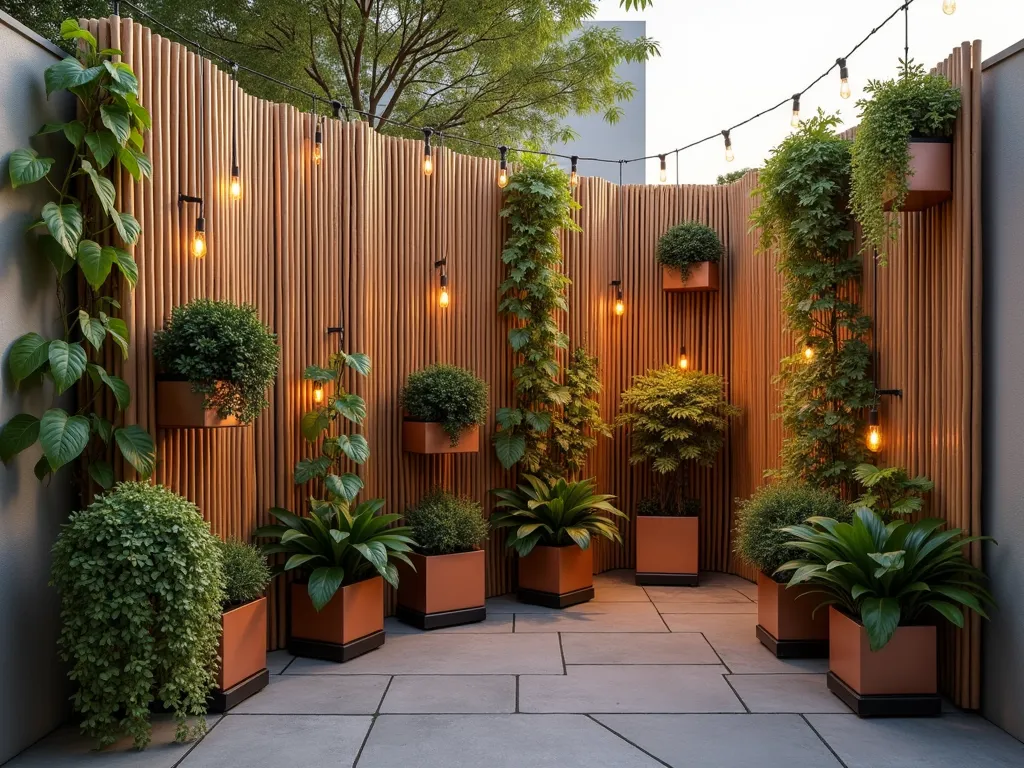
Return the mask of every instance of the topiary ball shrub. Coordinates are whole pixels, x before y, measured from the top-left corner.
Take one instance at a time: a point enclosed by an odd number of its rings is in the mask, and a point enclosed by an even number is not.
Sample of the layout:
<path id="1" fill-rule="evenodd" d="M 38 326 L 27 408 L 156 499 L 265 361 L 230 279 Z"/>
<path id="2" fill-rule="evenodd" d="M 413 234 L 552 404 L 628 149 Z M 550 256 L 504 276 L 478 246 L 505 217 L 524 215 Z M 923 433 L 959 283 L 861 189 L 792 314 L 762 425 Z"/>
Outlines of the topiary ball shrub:
<path id="1" fill-rule="evenodd" d="M 723 247 L 718 235 L 711 227 L 695 222 L 687 222 L 669 228 L 659 241 L 657 249 L 657 259 L 661 265 L 679 270 L 683 279 L 688 276 L 690 266 L 696 263 L 707 261 L 712 262 L 719 262 L 723 253 Z"/>
<path id="2" fill-rule="evenodd" d="M 489 522 L 484 519 L 481 504 L 465 497 L 459 497 L 445 491 L 438 489 L 429 493 L 414 507 L 407 510 L 404 521 L 413 531 L 412 536 L 418 544 L 417 548 L 423 555 L 444 555 L 471 551 L 477 548 L 489 533 Z"/>
<path id="3" fill-rule="evenodd" d="M 178 740 L 186 740 L 204 732 L 207 696 L 216 679 L 224 581 L 219 543 L 193 503 L 160 486 L 130 481 L 99 497 L 86 509 L 72 514 L 53 548 L 52 584 L 61 592 L 61 657 L 70 664 L 69 676 L 78 687 L 72 699 L 84 733 L 106 747 L 127 733 L 139 749 L 150 741 L 150 705 L 155 699 L 176 716 Z M 189 728 L 188 716 L 198 716 L 198 724 Z"/>
<path id="4" fill-rule="evenodd" d="M 272 576 L 266 557 L 260 548 L 237 539 L 230 539 L 219 543 L 222 557 L 225 592 L 224 606 L 225 610 L 245 604 L 263 596 Z"/>
<path id="5" fill-rule="evenodd" d="M 781 531 L 784 527 L 801 524 L 811 517 L 826 517 L 845 522 L 850 522 L 851 514 L 849 506 L 831 492 L 796 483 L 781 483 L 763 486 L 749 499 L 739 502 L 735 552 L 746 561 L 780 583 L 788 582 L 789 573 L 775 577 L 775 571 L 786 562 L 805 556 L 801 550 L 786 546 L 794 537 Z"/>
<path id="6" fill-rule="evenodd" d="M 279 365 L 277 338 L 260 319 L 254 306 L 204 299 L 199 299 L 182 306 L 175 307 L 166 326 L 155 335 L 154 355 L 163 374 L 190 382 L 194 392 L 204 395 L 206 408 L 214 408 L 222 419 L 234 415 L 243 425 L 252 422 L 267 405 L 266 391 L 276 377 Z"/>
<path id="7" fill-rule="evenodd" d="M 487 402 L 488 388 L 485 382 L 470 371 L 453 365 L 436 364 L 410 374 L 401 394 L 401 403 L 411 420 L 425 422 L 439 422 L 451 439 L 451 444 L 455 445 L 465 430 L 483 421 L 487 414 Z"/>

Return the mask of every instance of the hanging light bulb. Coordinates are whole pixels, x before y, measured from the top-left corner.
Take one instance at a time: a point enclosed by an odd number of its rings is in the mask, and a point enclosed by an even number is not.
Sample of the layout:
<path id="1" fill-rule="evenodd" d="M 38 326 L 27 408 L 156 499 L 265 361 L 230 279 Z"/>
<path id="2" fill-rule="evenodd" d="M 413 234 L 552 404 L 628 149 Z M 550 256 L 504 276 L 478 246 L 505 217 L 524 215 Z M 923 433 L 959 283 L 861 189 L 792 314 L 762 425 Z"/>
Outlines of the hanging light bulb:
<path id="1" fill-rule="evenodd" d="M 620 286 L 617 290 L 615 306 L 614 310 L 617 316 L 622 316 L 625 311 L 625 307 L 622 288 Z"/>
<path id="2" fill-rule="evenodd" d="M 732 162 L 735 158 L 731 140 L 730 130 L 722 130 L 722 134 L 724 138 L 725 150 L 725 158 L 727 162 Z"/>
<path id="3" fill-rule="evenodd" d="M 813 348 L 809 345 L 805 345 L 803 352 L 803 355 L 806 361 L 810 362 L 815 357 L 815 352 Z"/>
<path id="4" fill-rule="evenodd" d="M 688 369 L 688 359 L 685 345 L 681 345 L 680 352 L 680 356 L 678 362 L 678 366 L 680 370 L 685 371 Z"/>
<path id="5" fill-rule="evenodd" d="M 319 405 L 323 403 L 324 397 L 324 386 L 322 382 L 317 382 L 314 384 L 313 397 L 314 403 Z"/>
<path id="6" fill-rule="evenodd" d="M 426 127 L 423 131 L 424 137 L 424 147 L 423 170 L 423 174 L 428 177 L 432 175 L 433 169 L 432 150 L 431 143 L 432 129 Z"/>
<path id="7" fill-rule="evenodd" d="M 663 154 L 659 156 L 660 164 L 660 168 L 659 179 L 661 183 L 667 183 L 666 156 Z"/>
<path id="8" fill-rule="evenodd" d="M 869 418 L 866 442 L 867 447 L 871 452 L 876 453 L 882 449 L 882 436 L 879 423 L 879 415 L 877 407 L 873 407 L 869 412 Z"/>
<path id="9" fill-rule="evenodd" d="M 450 299 L 448 289 L 448 279 L 446 274 L 442 273 L 440 280 L 441 290 L 439 298 L 439 305 L 441 309 L 447 309 L 450 303 Z"/>
<path id="10" fill-rule="evenodd" d="M 230 199 L 236 201 L 241 199 L 241 186 L 237 147 L 238 143 L 237 138 L 238 134 L 237 127 L 237 105 L 238 87 L 237 83 L 238 63 L 231 63 L 232 73 L 231 78 L 233 83 L 232 98 L 232 159 L 231 178 L 229 186 Z"/>
<path id="11" fill-rule="evenodd" d="M 322 131 L 320 118 L 318 116 L 317 119 L 314 137 L 314 143 L 312 157 L 314 164 L 318 166 L 321 164 L 323 154 L 322 139 Z"/>
<path id="12" fill-rule="evenodd" d="M 205 218 L 201 216 L 197 218 L 191 248 L 193 258 L 200 259 L 204 258 L 207 253 L 207 245 L 205 229 Z"/>
<path id="13" fill-rule="evenodd" d="M 793 104 L 791 122 L 791 126 L 794 128 L 798 128 L 800 124 L 800 102 L 801 94 L 798 93 L 793 95 Z"/>
<path id="14" fill-rule="evenodd" d="M 846 59 L 844 58 L 840 58 L 836 60 L 840 68 L 840 73 L 841 83 L 840 94 L 843 99 L 847 99 L 850 98 L 852 92 L 849 82 L 849 74 Z"/>
<path id="15" fill-rule="evenodd" d="M 498 148 L 500 153 L 499 172 L 497 182 L 499 188 L 503 189 L 509 184 L 509 177 L 507 169 L 507 157 L 508 149 L 505 145 Z"/>
<path id="16" fill-rule="evenodd" d="M 241 199 L 241 188 L 239 168 L 237 165 L 233 165 L 230 184 L 230 195 L 232 199 L 236 201 Z"/>
<path id="17" fill-rule="evenodd" d="M 573 155 L 571 158 L 570 186 L 574 188 L 579 186 L 579 177 L 577 168 L 578 164 L 578 156 Z"/>
<path id="18" fill-rule="evenodd" d="M 943 0 L 943 4 L 942 8 L 944 13 L 947 15 L 953 15 L 956 11 L 957 7 L 956 0 Z"/>

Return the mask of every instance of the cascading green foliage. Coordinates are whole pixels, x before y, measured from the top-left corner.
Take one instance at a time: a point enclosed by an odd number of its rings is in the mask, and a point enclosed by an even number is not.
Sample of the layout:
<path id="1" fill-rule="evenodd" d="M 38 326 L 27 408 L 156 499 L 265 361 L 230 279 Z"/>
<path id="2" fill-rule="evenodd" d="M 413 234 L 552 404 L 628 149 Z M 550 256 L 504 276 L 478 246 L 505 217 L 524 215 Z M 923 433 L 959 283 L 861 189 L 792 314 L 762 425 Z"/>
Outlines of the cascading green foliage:
<path id="1" fill-rule="evenodd" d="M 108 341 L 127 359 L 131 337 L 117 298 L 123 288 L 134 289 L 139 269 L 129 250 L 139 240 L 141 225 L 131 214 L 117 210 L 113 178 L 123 169 L 138 180 L 152 176 L 152 166 L 144 151 L 144 132 L 151 128 L 149 112 L 138 102 L 138 82 L 130 66 L 118 61 L 121 52 L 109 49 L 98 51 L 95 38 L 70 18 L 60 26 L 63 39 L 81 43 L 78 52 L 45 70 L 46 95 L 66 90 L 75 96 L 81 117 L 64 124 L 44 124 L 38 134 L 61 134 L 72 147 L 72 159 L 65 169 L 57 167 L 53 158 L 39 156 L 35 149 L 15 149 L 8 161 L 12 189 L 44 181 L 53 189 L 53 199 L 42 207 L 40 219 L 30 226 L 39 250 L 51 264 L 63 332 L 60 338 L 48 339 L 33 331 L 14 341 L 7 360 L 14 385 L 50 378 L 57 396 L 79 385 L 79 408 L 73 414 L 54 406 L 40 416 L 22 412 L 8 421 L 0 432 L 0 458 L 5 462 L 38 442 L 44 454 L 34 468 L 40 480 L 85 454 L 90 478 L 103 489 L 111 488 L 115 479 L 109 444 L 115 444 L 126 462 L 145 478 L 152 473 L 155 463 L 155 443 L 150 435 L 138 425 L 116 425 L 92 409 L 109 390 L 119 411 L 127 409 L 132 399 L 129 384 L 103 366 Z M 79 274 L 85 287 L 76 306 L 64 289 L 71 272 Z"/>
<path id="2" fill-rule="evenodd" d="M 224 601 L 225 610 L 250 602 L 263 596 L 271 578 L 271 574 L 266 557 L 259 547 L 237 539 L 229 539 L 220 543 L 225 590 Z"/>
<path id="3" fill-rule="evenodd" d="M 499 288 L 499 312 L 513 322 L 507 336 L 517 361 L 514 371 L 516 406 L 497 409 L 498 430 L 494 440 L 497 457 L 506 469 L 518 463 L 528 472 L 540 472 L 547 456 L 548 438 L 555 411 L 569 401 L 569 388 L 561 383 L 557 353 L 568 346 L 567 336 L 559 330 L 555 313 L 567 311 L 566 289 L 570 282 L 561 270 L 562 256 L 558 238 L 559 230 L 579 231 L 570 213 L 580 206 L 573 199 L 567 177 L 563 171 L 539 157 L 526 155 L 521 169 L 511 176 L 501 214 L 508 222 L 509 236 L 502 254 L 507 276 Z"/>
<path id="4" fill-rule="evenodd" d="M 481 504 L 467 497 L 461 497 L 440 489 L 435 489 L 424 496 L 419 503 L 407 510 L 405 520 L 411 530 L 418 551 L 427 556 L 452 554 L 471 551 L 479 547 L 488 534 L 490 525 L 484 517 Z"/>
<path id="5" fill-rule="evenodd" d="M 136 482 L 120 484 L 83 510 L 72 514 L 53 547 L 52 583 L 60 591 L 62 624 L 60 644 L 62 658 L 70 664 L 69 678 L 78 686 L 72 699 L 84 734 L 106 747 L 126 733 L 140 749 L 150 741 L 150 704 L 155 700 L 174 713 L 179 741 L 192 738 L 204 731 L 207 696 L 216 679 L 224 582 L 220 545 L 194 504 L 163 487 Z M 199 716 L 198 726 L 188 727 L 189 716 Z"/>
<path id="6" fill-rule="evenodd" d="M 597 358 L 589 354 L 585 347 L 579 346 L 574 350 L 571 361 L 566 370 L 566 380 L 569 396 L 561 411 L 555 414 L 552 425 L 552 434 L 549 454 L 551 466 L 549 470 L 551 475 L 567 475 L 571 478 L 578 478 L 583 470 L 590 452 L 597 445 L 598 436 L 611 437 L 613 429 L 600 417 L 600 406 L 596 398 L 601 390 Z"/>
<path id="7" fill-rule="evenodd" d="M 866 507 L 879 514 L 887 521 L 918 512 L 924 507 L 923 495 L 933 489 L 934 483 L 924 476 L 910 477 L 904 468 L 896 467 L 880 468 L 870 464 L 860 464 L 854 471 L 854 477 L 864 489 L 864 494 L 855 502 L 854 507 Z"/>
<path id="8" fill-rule="evenodd" d="M 450 439 L 452 445 L 456 445 L 462 433 L 469 428 L 482 422 L 487 414 L 487 399 L 488 389 L 486 383 L 470 371 L 453 365 L 435 364 L 409 375 L 400 397 L 401 403 L 411 419 L 424 422 L 439 422 Z"/>
<path id="9" fill-rule="evenodd" d="M 854 250 L 852 223 L 847 207 L 850 171 L 850 143 L 836 135 L 837 116 L 826 116 L 821 110 L 775 148 L 760 175 L 760 204 L 751 218 L 754 225 L 761 228 L 761 248 L 779 250 L 778 268 L 785 280 L 783 304 L 787 325 L 798 343 L 814 352 L 809 361 L 801 351 L 782 360 L 778 381 L 783 385 L 782 418 L 785 431 L 780 474 L 785 479 L 800 480 L 820 488 L 851 483 L 854 469 L 867 456 L 863 438 L 863 411 L 875 403 L 874 386 L 869 376 L 870 350 L 865 340 L 872 323 L 858 305 L 862 264 Z"/>
<path id="10" fill-rule="evenodd" d="M 693 264 L 707 261 L 714 262 L 720 261 L 723 251 L 722 243 L 714 229 L 698 222 L 690 221 L 670 227 L 658 241 L 657 260 L 663 266 L 679 270 L 683 279 L 688 276 L 690 268 Z"/>

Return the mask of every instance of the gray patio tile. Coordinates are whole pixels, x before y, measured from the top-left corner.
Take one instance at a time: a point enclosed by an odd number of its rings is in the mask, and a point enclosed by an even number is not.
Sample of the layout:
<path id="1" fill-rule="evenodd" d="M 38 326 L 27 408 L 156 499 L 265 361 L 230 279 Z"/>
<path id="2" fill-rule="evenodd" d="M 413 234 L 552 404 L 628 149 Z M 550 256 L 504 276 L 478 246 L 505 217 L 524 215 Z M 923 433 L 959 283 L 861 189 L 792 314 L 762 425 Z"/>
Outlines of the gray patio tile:
<path id="1" fill-rule="evenodd" d="M 513 713 L 516 708 L 516 681 L 514 676 L 492 675 L 412 675 L 394 677 L 379 711 L 384 713 L 419 714 L 470 714 Z"/>
<path id="2" fill-rule="evenodd" d="M 673 632 L 702 632 L 709 636 L 717 635 L 727 639 L 744 639 L 748 637 L 756 640 L 755 629 L 757 622 L 755 617 L 748 614 L 679 614 L 667 612 L 662 615 L 666 623 Z"/>
<path id="3" fill-rule="evenodd" d="M 563 653 L 567 664 L 633 664 L 720 664 L 718 657 L 702 635 L 698 633 L 687 634 L 662 632 L 650 634 L 641 633 L 566 633 L 562 638 Z"/>
<path id="4" fill-rule="evenodd" d="M 279 768 L 283 766 L 301 766 L 305 768 L 339 768 L 353 764 L 373 718 L 362 716 L 324 716 L 320 717 L 228 714 L 196 747 L 181 764 L 182 768 L 221 768 L 225 766 L 244 766 L 248 768 Z"/>
<path id="5" fill-rule="evenodd" d="M 1024 745 L 979 716 L 950 714 L 935 718 L 907 719 L 861 719 L 851 715 L 812 715 L 806 718 L 849 768 L 1009 768 L 1024 765 Z"/>
<path id="6" fill-rule="evenodd" d="M 360 758 L 359 768 L 482 768 L 567 768 L 572 765 L 590 768 L 660 768 L 658 763 L 589 718 L 578 715 L 498 715 L 408 716 L 386 715 L 378 718 L 370 733 Z"/>
<path id="7" fill-rule="evenodd" d="M 826 678 L 823 674 L 743 674 L 726 676 L 735 691 L 752 712 L 809 714 L 814 713 L 851 713 L 842 701 L 827 689 Z"/>
<path id="8" fill-rule="evenodd" d="M 728 587 L 710 586 L 708 587 L 646 587 L 645 591 L 652 601 L 656 603 L 725 603 L 725 602 L 746 604 L 752 601 L 736 590 Z"/>
<path id="9" fill-rule="evenodd" d="M 651 603 L 643 587 L 610 583 L 604 584 L 595 582 L 595 595 L 593 602 L 626 602 Z"/>
<path id="10" fill-rule="evenodd" d="M 236 714 L 309 715 L 319 714 L 338 715 L 373 714 L 380 704 L 389 680 L 386 675 L 348 677 L 291 675 L 287 673 L 271 679 L 270 684 L 261 692 L 239 704 L 231 713 Z M 299 662 L 298 658 L 289 671 Z"/>
<path id="11" fill-rule="evenodd" d="M 512 613 L 502 614 L 489 614 L 483 621 L 474 623 L 425 631 L 404 623 L 393 617 L 386 618 L 384 626 L 387 635 L 398 634 L 423 634 L 428 632 L 432 634 L 486 634 L 511 633 L 513 628 L 513 617 Z"/>
<path id="12" fill-rule="evenodd" d="M 487 613 L 543 614 L 588 613 L 634 613 L 641 614 L 650 612 L 653 608 L 652 604 L 645 598 L 629 601 L 599 601 L 593 600 L 563 609 L 551 608 L 519 602 L 514 595 L 507 595 L 497 598 L 492 598 L 487 601 Z"/>
<path id="13" fill-rule="evenodd" d="M 685 614 L 689 613 L 718 614 L 738 614 L 757 615 L 757 604 L 744 599 L 743 602 L 734 601 L 720 602 L 694 602 L 690 603 L 680 602 L 663 602 L 655 601 L 654 605 L 661 614 Z"/>
<path id="14" fill-rule="evenodd" d="M 677 768 L 735 768 L 743 766 L 762 768 L 839 768 L 839 764 L 805 721 L 797 715 L 761 715 L 695 714 L 691 715 L 598 715 L 596 719 L 656 757 Z"/>
<path id="15" fill-rule="evenodd" d="M 295 659 L 283 677 L 294 675 L 428 674 L 562 674 L 561 652 L 557 634 L 489 634 L 483 635 L 422 633 L 418 635 L 392 635 L 381 648 L 343 664 L 309 659 Z"/>
<path id="16" fill-rule="evenodd" d="M 267 667 L 271 675 L 281 674 L 294 657 L 285 650 L 271 651 L 267 655 Z"/>
<path id="17" fill-rule="evenodd" d="M 723 678 L 724 668 L 717 665 L 619 665 L 615 666 L 569 666 L 565 676 L 524 676 L 520 678 L 519 707 L 522 713 L 649 713 L 730 712 L 744 712 L 743 706 Z"/>
<path id="18" fill-rule="evenodd" d="M 594 576 L 595 585 L 606 583 L 635 586 L 635 571 L 631 569 L 619 569 L 608 571 Z"/>
<path id="19" fill-rule="evenodd" d="M 744 632 L 743 636 L 729 635 L 720 632 L 710 631 L 703 634 L 733 674 L 775 674 L 826 673 L 828 668 L 828 659 L 778 659 L 753 636 L 753 621 Z M 672 626 L 671 616 L 665 616 L 665 620 Z M 689 618 L 677 616 L 673 618 Z"/>
<path id="20" fill-rule="evenodd" d="M 515 630 L 516 634 L 558 632 L 568 633 L 581 632 L 661 632 L 668 633 L 668 629 L 653 605 L 649 603 L 602 603 L 608 610 L 602 613 L 565 611 L 556 613 L 516 615 Z"/>

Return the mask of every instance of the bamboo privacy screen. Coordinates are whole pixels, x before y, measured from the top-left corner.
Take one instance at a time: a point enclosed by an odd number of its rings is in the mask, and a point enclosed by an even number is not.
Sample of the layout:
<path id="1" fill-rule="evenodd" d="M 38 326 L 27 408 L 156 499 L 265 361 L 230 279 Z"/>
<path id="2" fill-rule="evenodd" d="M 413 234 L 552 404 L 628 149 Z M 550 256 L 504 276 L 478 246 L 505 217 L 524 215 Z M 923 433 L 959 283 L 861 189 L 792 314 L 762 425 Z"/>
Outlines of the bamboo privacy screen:
<path id="1" fill-rule="evenodd" d="M 467 366 L 489 383 L 491 409 L 513 403 L 512 358 L 497 310 L 503 236 L 496 162 L 436 147 L 434 174 L 422 176 L 422 143 L 378 135 L 361 122 L 324 121 L 322 165 L 311 162 L 313 116 L 238 92 L 242 201 L 228 199 L 233 81 L 207 61 L 126 18 L 89 22 L 101 45 L 120 48 L 137 73 L 155 126 L 148 143 L 154 166 L 153 184 L 124 185 L 126 202 L 144 226 L 136 254 L 142 278 L 127 307 L 133 349 L 124 374 L 136 394 L 129 417 L 157 434 L 159 462 L 156 478 L 196 502 L 219 535 L 248 537 L 274 504 L 301 511 L 308 491 L 292 484 L 294 463 L 314 450 L 299 434 L 299 419 L 314 403 L 301 371 L 339 348 L 367 353 L 374 363 L 370 379 L 348 382 L 367 402 L 366 434 L 372 457 L 362 471 L 368 497 L 383 496 L 391 511 L 400 511 L 436 484 L 491 505 L 488 490 L 513 482 L 490 448 L 494 423 L 484 424 L 480 454 L 438 458 L 403 453 L 398 395 L 408 373 L 437 361 Z M 619 187 L 586 177 L 577 189 L 579 233 L 563 234 L 570 311 L 561 321 L 574 346 L 582 343 L 601 360 L 603 418 L 613 421 L 621 392 L 638 373 L 674 361 L 683 342 L 695 368 L 724 375 L 731 399 L 744 409 L 715 468 L 694 473 L 702 506 L 702 567 L 751 575 L 731 554 L 734 498 L 749 495 L 776 460 L 781 439 L 772 377 L 789 345 L 781 323 L 773 259 L 755 253 L 747 224 L 754 177 L 727 186 Z M 946 72 L 965 88 L 965 118 L 958 127 L 956 199 L 934 212 L 907 217 L 902 247 L 880 279 L 882 386 L 903 386 L 904 400 L 882 404 L 890 446 L 884 458 L 929 474 L 938 482 L 932 509 L 976 530 L 977 371 L 978 236 L 976 225 L 977 93 L 966 49 L 945 62 Z M 152 340 L 172 308 L 199 296 L 253 303 L 279 337 L 282 366 L 267 409 L 253 427 L 219 430 L 155 430 Z M 654 256 L 656 241 L 669 225 L 692 218 L 714 227 L 726 246 L 719 293 L 679 295 L 663 293 Z M 649 473 L 628 464 L 628 441 L 618 434 L 595 449 L 588 473 L 629 512 L 650 488 Z M 949 640 L 945 677 L 961 702 L 976 705 L 978 649 L 976 627 Z M 187 245 L 197 210 L 177 205 L 179 191 L 205 198 L 210 255 L 200 262 L 189 257 Z M 505 593 L 514 586 L 514 563 L 495 536 L 488 544 L 487 594 Z M 632 566 L 632 527 L 626 524 L 624 547 L 597 545 L 595 570 Z M 279 580 L 273 587 L 269 647 L 284 645 L 284 586 Z M 433 262 L 446 257 L 453 303 L 445 313 L 437 307 L 438 275 Z M 627 311 L 621 319 L 612 313 L 612 279 L 622 279 Z M 621 258 L 618 251 L 620 194 L 625 212 Z M 326 329 L 343 325 L 344 340 Z"/>

